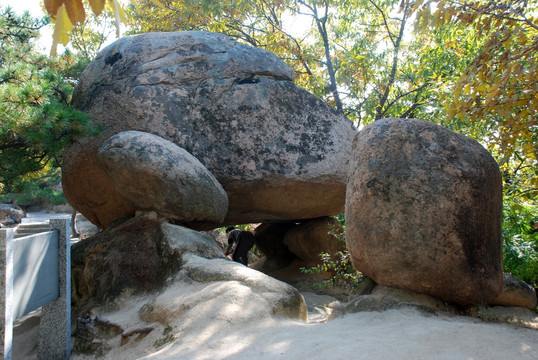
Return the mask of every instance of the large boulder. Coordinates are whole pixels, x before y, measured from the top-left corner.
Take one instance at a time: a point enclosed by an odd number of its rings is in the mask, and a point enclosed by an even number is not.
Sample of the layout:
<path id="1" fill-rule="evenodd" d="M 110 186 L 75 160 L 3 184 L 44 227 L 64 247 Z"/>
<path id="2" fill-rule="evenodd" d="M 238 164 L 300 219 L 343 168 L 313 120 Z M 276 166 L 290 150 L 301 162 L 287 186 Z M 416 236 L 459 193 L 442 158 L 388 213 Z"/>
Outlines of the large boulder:
<path id="1" fill-rule="evenodd" d="M 397 287 L 431 295 L 446 301 L 462 304 L 486 304 L 501 291 L 503 273 L 502 260 L 501 225 L 502 197 L 500 171 L 492 156 L 476 141 L 432 123 L 415 119 L 383 119 L 367 126 L 355 137 L 349 175 L 346 202 L 346 240 L 355 267 L 380 285 Z"/>
<path id="2" fill-rule="evenodd" d="M 127 289 L 139 293 L 162 289 L 168 277 L 180 271 L 181 255 L 185 253 L 192 253 L 209 258 L 224 258 L 224 255 L 217 243 L 207 236 L 203 236 L 197 232 L 167 223 L 164 218 L 145 214 L 132 218 L 117 219 L 101 232 L 72 246 L 72 303 L 74 315 L 83 315 L 94 306 L 112 301 Z"/>
<path id="3" fill-rule="evenodd" d="M 103 227 L 116 217 L 130 215 L 136 210 L 130 202 L 116 190 L 97 163 L 97 151 L 104 140 L 117 133 L 129 130 L 150 132 L 174 143 L 193 155 L 212 173 L 225 189 L 229 199 L 229 213 L 223 223 L 230 224 L 312 218 L 340 213 L 344 209 L 347 163 L 353 137 L 356 133 L 349 121 L 324 102 L 292 83 L 294 72 L 276 56 L 264 50 L 241 44 L 222 34 L 202 32 L 145 33 L 124 38 L 104 49 L 84 71 L 73 96 L 73 106 L 91 114 L 94 122 L 106 127 L 100 137 L 80 139 L 64 152 L 63 180 L 64 192 L 69 202 L 95 224 Z"/>
<path id="4" fill-rule="evenodd" d="M 153 134 L 135 131 L 128 131 L 116 134 L 102 144 L 98 152 L 98 163 L 117 192 L 139 210 L 154 210 L 164 216 L 177 220 L 182 223 L 197 221 L 205 221 L 222 222 L 228 210 L 228 201 L 225 191 L 211 173 L 194 157 L 186 151 L 173 143 Z"/>
<path id="5" fill-rule="evenodd" d="M 156 318 L 160 313 L 168 321 L 181 314 L 181 309 L 197 306 L 203 308 L 210 299 L 215 299 L 212 303 L 232 298 L 233 302 L 244 304 L 240 309 L 259 310 L 266 313 L 306 320 L 306 306 L 300 293 L 293 287 L 226 258 L 219 244 L 207 234 L 166 222 L 164 218 L 145 213 L 133 218 L 116 220 L 99 234 L 73 245 L 72 250 L 72 310 L 74 317 L 83 316 L 97 307 L 126 306 L 120 299 L 123 293 L 153 299 L 152 309 L 146 309 L 146 316 Z M 157 305 L 158 299 L 171 293 L 163 304 Z"/>
<path id="6" fill-rule="evenodd" d="M 303 222 L 288 230 L 283 237 L 283 244 L 294 254 L 299 258 L 308 264 L 313 266 L 317 264 L 321 263 L 320 253 L 325 253 L 334 258 L 339 251 L 343 251 L 345 247 L 343 241 L 339 241 L 339 237 L 343 238 L 344 231 L 337 219 L 329 217 L 325 217 Z"/>
<path id="7" fill-rule="evenodd" d="M 537 307 L 537 295 L 535 289 L 527 283 L 508 273 L 505 273 L 503 279 L 503 285 L 500 294 L 490 302 L 490 305 L 512 306 L 523 307 L 533 310 Z"/>

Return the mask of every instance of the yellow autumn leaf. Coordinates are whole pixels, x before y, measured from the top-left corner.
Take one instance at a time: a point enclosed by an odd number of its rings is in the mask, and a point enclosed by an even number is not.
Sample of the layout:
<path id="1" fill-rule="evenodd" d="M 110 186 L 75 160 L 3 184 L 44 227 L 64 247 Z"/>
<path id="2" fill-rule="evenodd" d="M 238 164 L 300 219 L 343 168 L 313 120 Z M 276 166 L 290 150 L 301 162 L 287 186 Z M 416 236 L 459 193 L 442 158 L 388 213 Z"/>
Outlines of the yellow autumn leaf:
<path id="1" fill-rule="evenodd" d="M 84 22 L 85 18 L 85 12 L 82 0 L 64 0 L 64 3 L 67 13 L 72 24 L 80 23 Z"/>
<path id="2" fill-rule="evenodd" d="M 516 63 L 513 68 L 512 73 L 515 76 L 519 76 L 523 70 L 524 69 L 521 63 Z"/>
<path id="3" fill-rule="evenodd" d="M 58 43 L 60 43 L 64 46 L 68 44 L 69 40 L 68 34 L 73 26 L 70 20 L 65 7 L 63 4 L 58 9 L 55 18 L 54 30 L 53 35 L 53 43 L 51 49 L 51 56 L 56 56 L 56 51 Z"/>
<path id="4" fill-rule="evenodd" d="M 454 86 L 454 95 L 455 99 L 459 99 L 459 98 L 461 95 L 462 88 L 462 84 L 463 83 L 459 82 Z"/>
<path id="5" fill-rule="evenodd" d="M 525 156 L 527 156 L 534 159 L 536 158 L 536 149 L 532 143 L 527 143 L 523 145 L 523 149 L 525 152 Z"/>
<path id="6" fill-rule="evenodd" d="M 44 0 L 44 5 L 47 12 L 51 17 L 53 20 L 57 18 L 56 17 L 58 10 L 63 3 L 64 0 Z"/>
<path id="7" fill-rule="evenodd" d="M 127 20 L 124 12 L 118 0 L 108 0 L 108 4 L 115 14 L 117 25 L 116 25 L 118 28 L 120 22 L 127 24 Z"/>
<path id="8" fill-rule="evenodd" d="M 481 94 L 485 93 L 488 89 L 489 88 L 489 84 L 485 83 L 481 83 L 478 87 L 477 89 L 480 94 Z"/>
<path id="9" fill-rule="evenodd" d="M 528 102 L 527 100 L 516 100 L 512 102 L 512 106 L 523 106 L 529 103 Z"/>
<path id="10" fill-rule="evenodd" d="M 89 3 L 93 13 L 97 16 L 99 16 L 102 12 L 105 6 L 106 2 L 106 0 L 88 0 Z"/>
<path id="11" fill-rule="evenodd" d="M 123 10 L 123 9 L 120 4 L 119 4 L 117 0 L 113 0 L 118 4 L 118 9 L 120 20 L 122 23 L 127 24 L 127 18 Z"/>
<path id="12" fill-rule="evenodd" d="M 440 28 L 442 24 L 442 18 L 444 18 L 444 13 L 441 12 L 443 11 L 437 11 L 435 14 L 435 23 L 434 27 L 436 28 Z"/>
<path id="13" fill-rule="evenodd" d="M 503 72 L 501 76 L 500 81 L 501 83 L 506 84 L 509 79 L 512 70 L 512 66 L 510 65 L 508 65 Z"/>
<path id="14" fill-rule="evenodd" d="M 108 0 L 108 4 L 112 9 L 114 11 L 115 17 L 116 37 L 119 38 L 121 37 L 121 28 L 120 23 L 122 22 L 127 25 L 127 21 L 125 15 L 121 6 L 117 0 Z"/>

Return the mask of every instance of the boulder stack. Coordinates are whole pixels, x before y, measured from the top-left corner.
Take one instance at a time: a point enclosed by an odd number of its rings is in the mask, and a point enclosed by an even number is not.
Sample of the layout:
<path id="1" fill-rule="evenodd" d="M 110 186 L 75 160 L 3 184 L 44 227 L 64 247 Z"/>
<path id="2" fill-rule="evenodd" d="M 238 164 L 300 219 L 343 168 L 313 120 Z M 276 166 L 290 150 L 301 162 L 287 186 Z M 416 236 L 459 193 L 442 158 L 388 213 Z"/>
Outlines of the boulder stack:
<path id="1" fill-rule="evenodd" d="M 100 137 L 80 139 L 64 152 L 63 181 L 64 192 L 70 204 L 98 226 L 103 227 L 117 217 L 133 215 L 139 207 L 111 182 L 110 175 L 98 165 L 98 151 L 103 142 L 113 135 L 130 130 L 151 133 L 177 145 L 199 160 L 222 185 L 229 199 L 228 213 L 224 221 L 194 221 L 199 228 L 213 228 L 219 225 L 267 221 L 281 221 L 313 218 L 341 213 L 344 209 L 347 165 L 354 131 L 350 121 L 327 104 L 293 83 L 294 71 L 272 53 L 236 42 L 223 34 L 192 32 L 149 33 L 124 38 L 104 49 L 82 74 L 73 96 L 73 104 L 78 109 L 90 113 L 94 122 L 106 128 Z M 143 180 L 131 176 L 133 188 Z"/>

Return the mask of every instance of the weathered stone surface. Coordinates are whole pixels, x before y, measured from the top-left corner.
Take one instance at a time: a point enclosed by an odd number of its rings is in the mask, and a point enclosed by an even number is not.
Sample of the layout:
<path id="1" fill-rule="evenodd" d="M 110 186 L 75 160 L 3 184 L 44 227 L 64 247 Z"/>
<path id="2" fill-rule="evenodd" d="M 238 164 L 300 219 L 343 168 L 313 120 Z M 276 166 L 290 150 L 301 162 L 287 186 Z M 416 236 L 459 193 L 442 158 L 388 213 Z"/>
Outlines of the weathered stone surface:
<path id="1" fill-rule="evenodd" d="M 503 279 L 503 285 L 500 294 L 490 302 L 490 305 L 515 306 L 527 308 L 533 310 L 537 305 L 537 296 L 534 288 L 525 282 L 510 274 L 505 273 Z"/>
<path id="2" fill-rule="evenodd" d="M 8 223 L 15 223 L 19 224 L 26 215 L 22 209 L 19 206 L 10 204 L 0 204 L 0 222 L 5 224 Z"/>
<path id="3" fill-rule="evenodd" d="M 464 305 L 487 303 L 497 296 L 502 286 L 501 209 L 502 196 L 500 171 L 492 156 L 476 141 L 429 122 L 415 119 L 383 119 L 365 127 L 354 140 L 346 198 L 346 240 L 355 267 L 379 284 L 412 290 Z"/>
<path id="4" fill-rule="evenodd" d="M 135 209 L 114 187 L 97 164 L 97 150 L 103 141 L 118 132 L 133 130 L 153 133 L 183 148 L 195 157 L 213 174 L 226 190 L 230 203 L 228 215 L 223 223 L 229 224 L 311 218 L 337 214 L 343 210 L 345 198 L 345 179 L 352 138 L 356 133 L 349 121 L 324 102 L 293 84 L 293 71 L 275 56 L 266 51 L 240 44 L 221 34 L 198 32 L 144 34 L 125 38 L 103 50 L 83 73 L 73 96 L 73 102 L 76 107 L 93 115 L 93 121 L 107 127 L 100 138 L 82 139 L 65 151 L 63 181 L 64 191 L 68 201 L 94 223 L 102 227 L 118 216 L 132 215 Z"/>
<path id="5" fill-rule="evenodd" d="M 238 282 L 243 287 L 250 288 L 256 297 L 262 295 L 264 306 L 267 304 L 271 314 L 292 318 L 307 320 L 307 309 L 304 299 L 298 290 L 292 286 L 259 272 L 232 261 L 215 259 L 209 260 L 193 254 L 188 254 L 182 258 L 186 261 L 183 267 L 188 278 L 200 283 L 217 282 L 224 286 L 228 284 L 231 288 L 236 286 L 230 282 Z M 252 299 L 247 299 L 253 294 L 248 294 L 245 299 L 239 301 L 252 302 Z M 240 291 L 235 293 L 235 297 L 244 292 Z M 230 290 L 231 295 L 235 292 Z"/>
<path id="6" fill-rule="evenodd" d="M 230 306 L 237 309 L 229 318 L 265 316 L 273 314 L 305 320 L 307 315 L 306 305 L 299 291 L 291 286 L 226 258 L 219 244 L 208 235 L 180 226 L 169 224 L 162 218 L 143 214 L 138 217 L 115 221 L 100 233 L 72 246 L 72 266 L 73 292 L 72 296 L 73 316 L 78 317 L 97 307 L 121 306 L 129 301 L 118 300 L 122 296 L 146 296 L 153 299 L 151 308 L 144 309 L 144 315 L 149 322 L 159 321 L 165 323 L 177 320 L 194 307 L 200 309 L 219 302 L 221 306 L 230 300 L 242 306 Z M 223 311 L 217 311 L 217 316 L 223 315 Z M 201 316 L 197 311 L 191 316 Z M 256 309 L 260 314 L 250 313 Z"/>
<path id="7" fill-rule="evenodd" d="M 129 201 L 134 208 L 142 210 L 155 210 L 160 214 L 169 218 L 175 219 L 182 223 L 197 221 L 222 222 L 227 212 L 228 201 L 225 191 L 214 177 L 198 160 L 183 149 L 173 143 L 153 134 L 135 131 L 127 131 L 116 134 L 103 143 L 98 152 L 98 163 L 117 193 Z"/>
<path id="8" fill-rule="evenodd" d="M 73 288 L 72 304 L 75 316 L 84 315 L 90 308 L 113 299 L 127 289 L 137 292 L 144 292 L 158 289 L 163 287 L 167 278 L 180 270 L 182 254 L 189 253 L 210 258 L 224 258 L 224 254 L 217 243 L 208 236 L 186 228 L 166 223 L 164 218 L 153 218 L 144 215 L 115 222 L 98 234 L 72 246 L 72 268 Z"/>
<path id="9" fill-rule="evenodd" d="M 320 253 L 326 253 L 333 256 L 339 251 L 345 250 L 344 244 L 338 240 L 337 235 L 343 235 L 344 230 L 337 219 L 326 217 L 303 222 L 288 230 L 285 234 L 283 240 L 283 244 L 287 246 L 289 250 L 299 258 L 305 261 L 309 264 L 315 265 L 321 262 Z"/>
<path id="10" fill-rule="evenodd" d="M 444 311 L 455 312 L 455 309 L 449 306 L 441 300 L 425 294 L 419 293 L 413 291 L 383 286 L 376 286 L 370 294 L 362 295 L 348 302 L 335 307 L 329 318 L 330 321 L 347 314 L 368 311 L 384 311 L 392 309 L 397 309 L 407 307 L 413 308 L 426 313 L 434 313 L 440 311 Z"/>
<path id="11" fill-rule="evenodd" d="M 229 349 L 229 334 L 241 334 L 249 324 L 270 328 L 274 323 L 275 317 L 284 317 L 305 321 L 307 317 L 307 307 L 304 299 L 300 292 L 291 286 L 238 263 L 224 259 L 209 259 L 190 253 L 184 253 L 182 257 L 181 271 L 171 278 L 162 291 L 140 294 L 125 292 L 112 304 L 106 306 L 91 308 L 92 314 L 98 314 L 101 319 L 106 319 L 127 331 L 110 339 L 107 333 L 79 334 L 86 339 L 93 338 L 90 349 L 93 356 L 115 359 L 133 358 L 133 354 L 148 354 L 148 349 L 159 350 L 174 343 L 183 342 L 191 346 L 190 350 L 177 352 L 169 356 L 173 358 L 189 359 L 193 357 L 192 347 L 197 348 L 201 340 L 204 344 L 207 339 L 215 336 L 215 331 L 219 332 L 218 337 L 227 343 Z M 216 358 L 210 354 L 209 358 Z"/>

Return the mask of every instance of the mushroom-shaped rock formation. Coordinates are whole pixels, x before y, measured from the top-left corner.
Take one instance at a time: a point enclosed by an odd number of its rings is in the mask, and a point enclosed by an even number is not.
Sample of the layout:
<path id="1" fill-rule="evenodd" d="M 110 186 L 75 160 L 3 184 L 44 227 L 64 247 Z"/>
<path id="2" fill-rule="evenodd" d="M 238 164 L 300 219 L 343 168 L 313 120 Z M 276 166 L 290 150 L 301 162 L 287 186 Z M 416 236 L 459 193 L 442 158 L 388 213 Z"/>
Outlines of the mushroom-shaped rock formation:
<path id="1" fill-rule="evenodd" d="M 115 134 L 129 130 L 149 132 L 175 143 L 198 159 L 223 186 L 229 198 L 229 210 L 225 221 L 205 228 L 226 224 L 313 218 L 341 213 L 344 209 L 347 165 L 352 139 L 356 132 L 349 121 L 327 104 L 293 83 L 293 70 L 272 53 L 236 42 L 226 35 L 204 32 L 172 32 L 168 33 L 149 33 L 123 38 L 103 50 L 82 74 L 73 96 L 73 106 L 91 114 L 94 122 L 106 127 L 100 137 L 80 139 L 65 151 L 63 181 L 65 195 L 72 206 L 97 225 L 103 227 L 116 217 L 132 215 L 136 209 L 111 183 L 109 178 L 97 164 L 97 152 L 103 141 Z"/>

